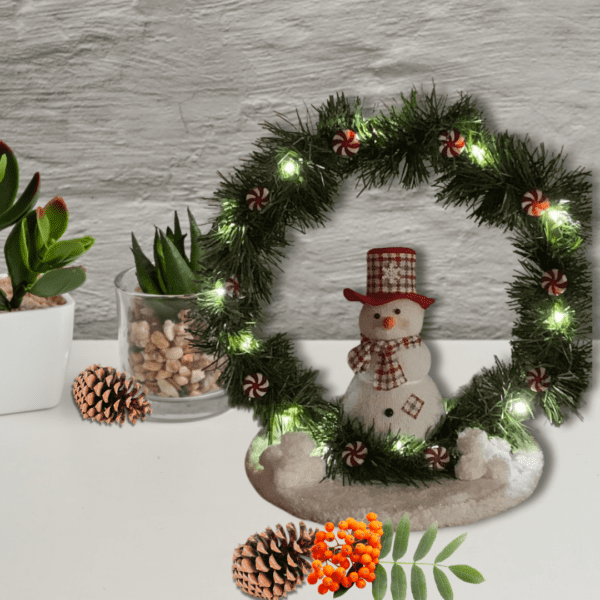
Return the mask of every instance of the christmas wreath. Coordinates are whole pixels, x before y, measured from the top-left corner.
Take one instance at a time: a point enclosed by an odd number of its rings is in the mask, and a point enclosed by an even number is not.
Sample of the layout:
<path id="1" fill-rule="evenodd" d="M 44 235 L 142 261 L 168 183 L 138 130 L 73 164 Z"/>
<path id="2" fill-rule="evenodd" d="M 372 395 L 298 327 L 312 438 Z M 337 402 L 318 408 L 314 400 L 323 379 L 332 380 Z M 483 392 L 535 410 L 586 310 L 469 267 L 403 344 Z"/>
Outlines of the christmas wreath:
<path id="1" fill-rule="evenodd" d="M 229 359 L 219 381 L 227 390 L 231 406 L 252 409 L 271 445 L 286 431 L 307 430 L 323 451 L 329 479 L 341 476 L 344 482 L 423 483 L 452 475 L 457 456 L 457 433 L 471 426 L 508 441 L 514 451 L 532 442 L 524 421 L 539 406 L 555 426 L 579 409 L 591 375 L 591 275 L 585 249 L 591 238 L 591 174 L 581 169 L 567 171 L 562 153 L 556 155 L 508 133 L 491 134 L 472 98 L 462 94 L 453 105 L 433 91 L 427 94 L 414 89 L 386 114 L 365 117 L 360 100 L 351 102 L 342 94 L 333 96 L 303 122 L 297 112 L 298 123 L 264 124 L 270 135 L 256 141 L 257 148 L 232 175 L 223 178 L 213 198 L 222 208 L 201 243 L 202 288 L 192 308 L 194 345 L 201 351 Z M 276 269 L 289 243 L 288 228 L 302 232 L 323 224 L 334 207 L 340 184 L 352 174 L 365 189 L 384 186 L 396 179 L 407 189 L 432 181 L 438 203 L 464 206 L 477 224 L 498 227 L 508 232 L 521 266 L 507 292 L 517 315 L 512 331 L 510 363 L 503 363 L 495 356 L 495 365 L 476 374 L 468 385 L 444 402 L 447 414 L 425 440 L 395 436 L 382 438 L 355 421 L 343 420 L 341 400 L 324 400 L 324 389 L 316 383 L 317 371 L 305 367 L 295 355 L 292 342 L 284 332 L 261 340 L 252 333 L 261 320 L 261 310 L 271 302 Z M 359 439 L 368 449 L 363 468 L 352 468 L 343 459 L 344 450 Z M 431 469 L 425 451 L 433 446 L 445 448 L 450 459 L 446 469 Z"/>

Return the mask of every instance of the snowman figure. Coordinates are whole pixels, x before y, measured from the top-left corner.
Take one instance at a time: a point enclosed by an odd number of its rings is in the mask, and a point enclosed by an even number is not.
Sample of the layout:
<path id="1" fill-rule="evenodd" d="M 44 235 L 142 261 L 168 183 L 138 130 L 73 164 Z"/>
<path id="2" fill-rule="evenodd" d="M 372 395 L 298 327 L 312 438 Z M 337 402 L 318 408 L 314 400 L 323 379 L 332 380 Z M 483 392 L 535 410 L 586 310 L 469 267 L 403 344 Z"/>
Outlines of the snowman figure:
<path id="1" fill-rule="evenodd" d="M 346 300 L 362 302 L 363 306 L 359 318 L 361 344 L 349 352 L 348 363 L 355 374 L 343 399 L 344 413 L 350 418 L 357 418 L 368 427 L 374 426 L 375 434 L 399 433 L 423 438 L 445 413 L 437 386 L 428 375 L 431 363 L 430 352 L 419 336 L 423 323 L 425 309 L 435 300 L 415 293 L 415 274 L 416 252 L 408 248 L 380 248 L 370 250 L 367 255 L 367 294 L 363 295 L 347 288 L 343 291 Z"/>

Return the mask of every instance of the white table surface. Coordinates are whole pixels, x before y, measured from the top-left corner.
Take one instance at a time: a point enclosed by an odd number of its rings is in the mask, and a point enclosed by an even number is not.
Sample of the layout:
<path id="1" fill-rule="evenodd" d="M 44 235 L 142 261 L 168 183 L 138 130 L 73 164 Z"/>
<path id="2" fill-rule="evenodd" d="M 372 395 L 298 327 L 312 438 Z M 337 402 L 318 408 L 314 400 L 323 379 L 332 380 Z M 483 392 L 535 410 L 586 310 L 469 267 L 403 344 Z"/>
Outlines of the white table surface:
<path id="1" fill-rule="evenodd" d="M 250 535 L 280 523 L 300 520 L 262 500 L 248 481 L 244 468 L 244 454 L 259 428 L 248 411 L 233 410 L 209 420 L 167 425 L 150 421 L 121 427 L 82 421 L 70 393 L 71 383 L 80 371 L 92 364 L 116 365 L 117 341 L 74 341 L 63 399 L 55 409 L 0 416 L 0 599 L 13 600 L 248 599 L 232 582 L 230 566 L 233 549 Z M 600 553 L 600 459 L 595 445 L 600 425 L 597 384 L 588 391 L 583 423 L 574 417 L 558 429 L 540 417 L 532 423 L 547 462 L 541 483 L 530 500 L 503 514 L 468 526 L 440 530 L 431 554 L 466 530 L 468 539 L 446 564 L 469 564 L 482 572 L 487 582 L 473 586 L 450 576 L 457 600 L 557 600 L 598 598 L 600 583 L 597 564 Z M 483 367 L 493 366 L 493 355 L 509 358 L 508 341 L 428 341 L 434 360 L 431 373 L 443 394 L 449 396 Z M 351 376 L 345 354 L 357 341 L 299 341 L 298 356 L 321 372 L 320 378 L 334 396 L 343 394 Z M 319 598 L 315 586 L 303 585 L 293 598 Z M 430 598 L 439 598 L 430 567 L 425 567 Z M 344 598 L 371 598 L 370 589 L 352 589 Z M 412 554 L 423 533 L 412 533 L 407 556 Z"/>

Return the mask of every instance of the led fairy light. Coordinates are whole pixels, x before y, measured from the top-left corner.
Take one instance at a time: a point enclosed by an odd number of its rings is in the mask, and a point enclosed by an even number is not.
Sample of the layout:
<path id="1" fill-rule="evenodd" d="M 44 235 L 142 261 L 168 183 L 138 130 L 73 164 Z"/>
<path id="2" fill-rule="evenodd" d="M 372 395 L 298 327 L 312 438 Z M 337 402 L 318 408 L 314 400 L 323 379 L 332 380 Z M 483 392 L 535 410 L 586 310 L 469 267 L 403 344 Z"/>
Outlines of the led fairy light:
<path id="1" fill-rule="evenodd" d="M 561 200 L 558 205 L 551 206 L 542 216 L 542 220 L 547 240 L 555 246 L 561 246 L 573 251 L 579 247 L 583 241 L 579 234 L 580 230 L 580 224 L 572 219 L 572 218 L 566 209 L 559 205 L 569 201 Z"/>
<path id="2" fill-rule="evenodd" d="M 544 320 L 545 324 L 550 331 L 559 332 L 566 336 L 573 335 L 574 332 L 571 331 L 572 322 L 571 315 L 571 310 L 561 301 L 557 301 L 552 307 L 548 315 Z"/>
<path id="3" fill-rule="evenodd" d="M 480 167 L 484 167 L 490 163 L 491 159 L 488 152 L 480 146 L 473 143 L 469 148 L 469 153 Z"/>
<path id="4" fill-rule="evenodd" d="M 300 161 L 302 160 L 296 157 L 295 153 L 288 152 L 279 162 L 279 174 L 282 179 L 290 179 L 298 177 L 300 170 Z"/>
<path id="5" fill-rule="evenodd" d="M 530 404 L 527 400 L 522 398 L 518 398 L 511 401 L 509 410 L 510 409 L 511 413 L 517 417 L 521 418 L 525 418 L 532 415 Z"/>
<path id="6" fill-rule="evenodd" d="M 286 409 L 280 413 L 279 418 L 277 422 L 280 430 L 282 434 L 286 432 L 291 431 L 297 430 L 300 423 L 299 418 L 301 414 L 300 408 L 296 406 L 293 406 Z"/>
<path id="7" fill-rule="evenodd" d="M 239 340 L 238 347 L 241 351 L 248 353 L 258 348 L 261 343 L 249 333 L 241 335 Z"/>
<path id="8" fill-rule="evenodd" d="M 221 223 L 218 228 L 218 235 L 225 243 L 229 244 L 235 236 L 239 233 L 238 229 L 239 229 L 233 221 L 225 223 Z"/>
<path id="9" fill-rule="evenodd" d="M 208 290 L 207 295 L 207 299 L 210 303 L 212 307 L 220 310 L 224 308 L 225 302 L 225 298 L 227 291 L 224 285 L 224 281 L 217 281 L 212 289 Z"/>
<path id="10" fill-rule="evenodd" d="M 407 444 L 407 440 L 404 436 L 396 442 L 395 447 L 396 451 L 400 453 L 407 449 L 406 448 Z"/>
<path id="11" fill-rule="evenodd" d="M 228 344 L 232 351 L 240 353 L 250 353 L 260 348 L 261 341 L 254 337 L 250 332 L 245 331 L 234 334 L 228 334 Z"/>

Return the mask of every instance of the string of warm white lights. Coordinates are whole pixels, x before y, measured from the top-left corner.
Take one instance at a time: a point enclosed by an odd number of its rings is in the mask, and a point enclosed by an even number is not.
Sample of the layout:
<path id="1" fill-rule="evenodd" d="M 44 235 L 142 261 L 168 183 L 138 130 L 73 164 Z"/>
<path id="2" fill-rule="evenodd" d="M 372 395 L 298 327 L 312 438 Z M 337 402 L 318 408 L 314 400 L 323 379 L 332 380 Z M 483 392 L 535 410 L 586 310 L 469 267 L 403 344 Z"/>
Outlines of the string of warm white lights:
<path id="1" fill-rule="evenodd" d="M 331 98 L 304 122 L 264 125 L 271 135 L 257 140 L 257 149 L 220 186 L 215 195 L 222 209 L 202 241 L 203 265 L 201 269 L 205 287 L 193 309 L 195 344 L 200 350 L 229 358 L 219 382 L 227 389 L 232 407 L 250 407 L 264 428 L 268 443 L 274 443 L 285 430 L 306 429 L 326 454 L 329 477 L 341 476 L 350 481 L 379 481 L 413 483 L 452 475 L 458 431 L 474 426 L 508 441 L 516 449 L 530 441 L 524 421 L 540 408 L 557 426 L 580 406 L 591 372 L 591 280 L 585 250 L 591 234 L 591 186 L 588 172 L 564 170 L 565 157 L 548 154 L 543 145 L 533 149 L 530 142 L 505 133 L 494 135 L 484 127 L 482 116 L 468 95 L 449 105 L 433 91 L 428 94 L 414 92 L 386 114 L 365 117 L 359 100 L 352 105 L 342 94 Z M 289 243 L 286 236 L 288 227 L 300 231 L 323 224 L 334 206 L 340 184 L 352 174 L 365 189 L 384 186 L 396 178 L 405 189 L 429 182 L 433 174 L 438 202 L 465 207 L 476 223 L 507 230 L 521 266 L 507 292 L 516 314 L 511 343 L 511 360 L 507 365 L 496 359 L 496 365 L 474 376 L 470 384 L 446 401 L 447 416 L 425 441 L 398 437 L 381 440 L 355 422 L 344 420 L 340 403 L 324 400 L 324 391 L 316 382 L 317 372 L 302 365 L 295 355 L 291 341 L 283 332 L 262 340 L 254 334 L 261 321 L 263 307 L 270 303 L 275 272 Z M 350 469 L 341 458 L 345 447 L 361 439 L 368 448 L 369 469 Z M 435 444 L 449 450 L 450 466 L 441 474 L 429 468 L 422 451 Z"/>

